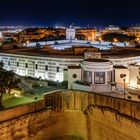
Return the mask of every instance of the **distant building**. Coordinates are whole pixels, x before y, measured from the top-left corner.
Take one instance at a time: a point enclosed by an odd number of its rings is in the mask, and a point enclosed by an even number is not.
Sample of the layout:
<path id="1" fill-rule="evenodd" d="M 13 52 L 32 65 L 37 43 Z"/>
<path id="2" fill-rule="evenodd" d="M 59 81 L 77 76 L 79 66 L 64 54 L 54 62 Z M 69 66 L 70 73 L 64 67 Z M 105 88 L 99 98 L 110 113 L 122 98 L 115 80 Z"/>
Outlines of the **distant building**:
<path id="1" fill-rule="evenodd" d="M 71 27 L 69 28 L 67 28 L 66 31 L 66 39 L 69 40 L 75 40 L 75 36 L 76 32 L 75 34 L 75 28 Z"/>
<path id="2" fill-rule="evenodd" d="M 97 33 L 96 29 L 92 29 L 88 28 L 90 29 L 87 28 L 85 29 L 76 29 L 76 36 L 84 35 L 82 36 L 86 37 L 83 39 L 90 41 L 91 41 L 95 40 Z"/>
<path id="3" fill-rule="evenodd" d="M 0 38 L 4 37 L 2 36 L 2 32 L 0 32 Z"/>
<path id="4" fill-rule="evenodd" d="M 73 40 L 77 39 L 78 40 L 84 40 L 91 41 L 95 40 L 97 32 L 96 29 L 80 28 L 76 29 L 71 26 L 71 27 L 66 29 L 66 39 L 69 40 Z"/>
<path id="5" fill-rule="evenodd" d="M 120 27 L 112 25 L 110 25 L 104 29 L 107 31 L 111 31 L 111 32 L 115 31 L 119 31 L 120 29 Z"/>
<path id="6" fill-rule="evenodd" d="M 128 35 L 135 36 L 139 42 L 140 40 L 140 25 L 135 25 L 137 26 L 133 26 L 128 29 L 127 32 Z"/>
<path id="7" fill-rule="evenodd" d="M 119 27 L 118 26 L 110 25 L 109 26 L 105 28 L 105 29 L 100 32 L 100 34 L 109 33 L 114 33 L 125 34 L 126 32 Z"/>

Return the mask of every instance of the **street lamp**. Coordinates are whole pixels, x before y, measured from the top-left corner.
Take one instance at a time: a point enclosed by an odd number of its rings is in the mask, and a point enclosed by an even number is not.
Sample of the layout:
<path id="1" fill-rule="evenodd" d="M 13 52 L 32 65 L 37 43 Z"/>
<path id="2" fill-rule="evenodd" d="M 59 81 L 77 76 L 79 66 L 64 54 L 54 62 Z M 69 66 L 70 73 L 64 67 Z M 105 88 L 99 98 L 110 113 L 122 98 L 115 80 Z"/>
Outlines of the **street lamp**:
<path id="1" fill-rule="evenodd" d="M 126 74 L 120 74 L 120 78 L 122 78 L 124 83 L 124 100 L 125 98 L 125 80 Z"/>
<path id="2" fill-rule="evenodd" d="M 35 62 L 33 60 L 33 79 L 35 76 L 35 70 L 34 65 L 35 67 Z"/>
<path id="3" fill-rule="evenodd" d="M 39 98 L 40 100 L 41 89 L 41 85 L 42 87 L 41 82 L 41 75 L 39 78 Z"/>
<path id="4" fill-rule="evenodd" d="M 117 38 L 114 38 L 113 40 L 114 42 L 118 42 Z"/>

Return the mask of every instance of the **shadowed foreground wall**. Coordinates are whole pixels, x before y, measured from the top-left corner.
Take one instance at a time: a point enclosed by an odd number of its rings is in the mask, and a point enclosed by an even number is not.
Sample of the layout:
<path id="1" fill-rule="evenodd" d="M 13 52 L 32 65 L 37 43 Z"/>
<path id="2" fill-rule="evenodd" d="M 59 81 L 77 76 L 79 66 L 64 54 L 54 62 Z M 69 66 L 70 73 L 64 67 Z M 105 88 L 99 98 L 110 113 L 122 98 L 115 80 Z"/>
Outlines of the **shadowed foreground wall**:
<path id="1" fill-rule="evenodd" d="M 58 112 L 54 112 L 50 110 L 42 110 L 42 111 L 23 116 L 19 118 L 4 122 L 0 124 L 0 140 L 64 140 L 62 139 L 67 140 L 68 137 L 70 137 L 74 139 L 75 140 L 86 140 L 87 138 L 87 133 L 86 118 L 82 112 L 80 111 L 72 112 L 74 111 Z"/>
<path id="2" fill-rule="evenodd" d="M 75 91 L 65 91 L 47 95 L 45 98 L 45 103 L 38 103 L 36 110 L 35 109 L 34 104 L 32 104 L 32 113 L 30 110 L 29 114 L 25 113 L 20 116 L 13 118 L 13 116 L 11 120 L 6 120 L 0 123 L 0 140 L 140 140 L 140 117 L 139 102 L 133 102 L 100 95 L 83 92 Z M 0 115 L 3 119 L 2 113 L 5 113 L 2 111 Z M 41 104 L 41 107 L 38 105 Z M 14 111 L 8 111 L 13 112 Z"/>
<path id="3" fill-rule="evenodd" d="M 123 114 L 120 114 L 119 112 L 106 107 L 95 106 L 91 106 L 89 110 L 85 113 L 87 113 L 87 117 L 88 135 L 88 139 L 91 140 L 140 140 L 140 121 L 130 118 L 130 117 Z"/>

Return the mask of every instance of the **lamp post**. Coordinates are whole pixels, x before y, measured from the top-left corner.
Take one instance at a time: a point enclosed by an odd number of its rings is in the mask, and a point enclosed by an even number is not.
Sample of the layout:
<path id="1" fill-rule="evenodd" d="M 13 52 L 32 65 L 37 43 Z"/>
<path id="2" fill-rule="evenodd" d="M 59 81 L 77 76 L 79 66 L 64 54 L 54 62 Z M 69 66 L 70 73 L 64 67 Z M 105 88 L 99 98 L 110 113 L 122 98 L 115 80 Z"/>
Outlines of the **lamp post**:
<path id="1" fill-rule="evenodd" d="M 125 98 L 125 80 L 126 74 L 120 74 L 120 78 L 122 78 L 124 83 L 124 100 Z"/>
<path id="2" fill-rule="evenodd" d="M 39 99 L 40 99 L 41 87 L 41 77 L 39 77 Z"/>
<path id="3" fill-rule="evenodd" d="M 35 70 L 34 65 L 35 67 L 35 62 L 33 60 L 33 79 L 35 76 Z"/>

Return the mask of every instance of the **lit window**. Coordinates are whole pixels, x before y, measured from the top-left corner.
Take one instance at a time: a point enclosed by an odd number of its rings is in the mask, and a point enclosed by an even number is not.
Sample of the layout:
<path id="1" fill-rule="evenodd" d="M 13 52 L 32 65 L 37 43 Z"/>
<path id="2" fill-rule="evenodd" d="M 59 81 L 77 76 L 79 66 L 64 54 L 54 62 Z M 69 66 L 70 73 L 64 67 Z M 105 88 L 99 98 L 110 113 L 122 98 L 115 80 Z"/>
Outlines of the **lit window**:
<path id="1" fill-rule="evenodd" d="M 92 83 L 92 72 L 90 71 L 84 71 L 83 76 L 83 81 L 85 82 Z"/>
<path id="2" fill-rule="evenodd" d="M 105 84 L 105 72 L 94 72 L 94 83 L 97 84 Z"/>

